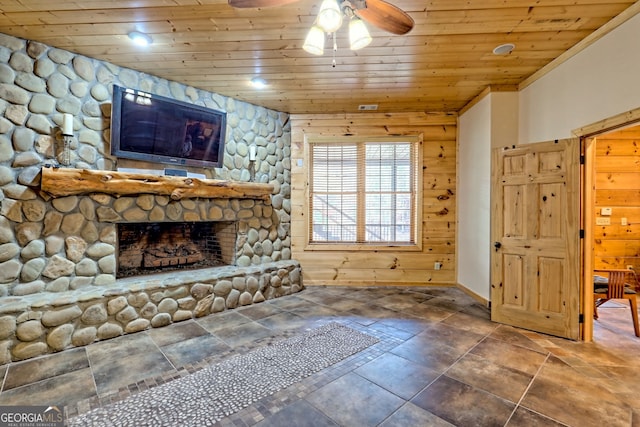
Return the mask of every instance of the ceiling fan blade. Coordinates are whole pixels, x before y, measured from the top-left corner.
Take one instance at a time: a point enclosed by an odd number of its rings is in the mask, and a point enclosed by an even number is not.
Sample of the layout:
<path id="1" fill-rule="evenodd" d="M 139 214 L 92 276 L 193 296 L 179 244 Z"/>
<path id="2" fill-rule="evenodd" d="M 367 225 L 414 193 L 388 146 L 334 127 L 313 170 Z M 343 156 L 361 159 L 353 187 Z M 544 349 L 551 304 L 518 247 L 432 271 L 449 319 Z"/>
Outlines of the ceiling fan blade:
<path id="1" fill-rule="evenodd" d="M 266 7 L 281 6 L 295 2 L 299 0 L 228 0 L 229 5 L 235 8 L 257 8 Z"/>
<path id="2" fill-rule="evenodd" d="M 414 27 L 414 20 L 405 11 L 383 0 L 366 0 L 366 8 L 355 10 L 356 15 L 362 19 L 381 29 L 394 34 L 401 35 L 408 33 Z"/>

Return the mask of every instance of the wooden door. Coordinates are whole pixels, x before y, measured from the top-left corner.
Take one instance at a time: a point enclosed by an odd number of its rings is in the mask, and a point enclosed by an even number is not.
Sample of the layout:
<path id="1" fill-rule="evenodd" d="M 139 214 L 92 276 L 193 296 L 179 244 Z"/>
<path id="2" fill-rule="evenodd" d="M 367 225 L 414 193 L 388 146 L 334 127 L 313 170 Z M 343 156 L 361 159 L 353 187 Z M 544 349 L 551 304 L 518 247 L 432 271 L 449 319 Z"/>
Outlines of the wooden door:
<path id="1" fill-rule="evenodd" d="M 579 139 L 521 145 L 494 150 L 493 160 L 492 217 L 492 239 L 494 246 L 492 252 L 491 291 L 492 321 L 572 339 L 579 339 L 580 289 L 580 258 Z"/>

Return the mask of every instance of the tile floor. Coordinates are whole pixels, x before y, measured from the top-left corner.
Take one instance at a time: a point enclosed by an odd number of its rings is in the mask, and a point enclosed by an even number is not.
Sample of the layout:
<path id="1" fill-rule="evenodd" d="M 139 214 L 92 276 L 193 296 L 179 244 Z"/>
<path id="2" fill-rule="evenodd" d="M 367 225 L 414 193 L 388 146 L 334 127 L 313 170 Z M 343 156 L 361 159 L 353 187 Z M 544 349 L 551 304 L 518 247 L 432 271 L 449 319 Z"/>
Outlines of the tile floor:
<path id="1" fill-rule="evenodd" d="M 373 288 L 309 287 L 300 293 L 254 305 L 50 355 L 0 367 L 0 405 L 63 405 L 67 415 L 71 417 L 193 372 L 207 365 L 330 322 L 339 322 L 378 338 L 379 343 L 262 400 L 222 420 L 218 426 L 387 426 L 640 426 L 640 338 L 634 337 L 629 307 L 612 300 L 601 307 L 593 343 L 574 342 L 492 323 L 487 310 L 457 288 L 436 287 L 406 288 L 397 287 Z"/>

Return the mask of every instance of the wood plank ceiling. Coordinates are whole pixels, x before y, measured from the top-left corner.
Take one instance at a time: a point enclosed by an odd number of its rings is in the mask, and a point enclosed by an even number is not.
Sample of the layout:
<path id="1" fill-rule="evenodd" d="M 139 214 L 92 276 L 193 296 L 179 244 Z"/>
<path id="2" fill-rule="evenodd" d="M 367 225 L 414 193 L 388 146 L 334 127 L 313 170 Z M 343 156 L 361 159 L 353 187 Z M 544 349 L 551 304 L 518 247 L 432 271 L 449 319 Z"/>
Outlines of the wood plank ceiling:
<path id="1" fill-rule="evenodd" d="M 325 49 L 324 56 L 313 56 L 302 50 L 301 45 L 319 9 L 320 0 L 301 0 L 285 6 L 257 9 L 234 9 L 223 0 L 0 0 L 0 32 L 36 41 L 281 111 L 299 114 L 357 112 L 359 104 L 377 104 L 380 112 L 420 111 L 433 112 L 457 112 L 490 85 L 517 85 L 636 2 L 623 0 L 389 0 L 394 4 L 409 13 L 416 25 L 406 36 L 393 35 L 368 25 L 374 42 L 356 53 L 348 48 L 346 24 L 337 33 L 336 67 L 332 67 L 332 49 Z M 145 49 L 134 45 L 126 35 L 135 29 L 152 35 L 154 43 Z M 493 55 L 492 50 L 502 43 L 515 43 L 515 51 L 505 56 Z M 248 82 L 259 75 L 269 83 L 264 90 L 255 90 Z"/>

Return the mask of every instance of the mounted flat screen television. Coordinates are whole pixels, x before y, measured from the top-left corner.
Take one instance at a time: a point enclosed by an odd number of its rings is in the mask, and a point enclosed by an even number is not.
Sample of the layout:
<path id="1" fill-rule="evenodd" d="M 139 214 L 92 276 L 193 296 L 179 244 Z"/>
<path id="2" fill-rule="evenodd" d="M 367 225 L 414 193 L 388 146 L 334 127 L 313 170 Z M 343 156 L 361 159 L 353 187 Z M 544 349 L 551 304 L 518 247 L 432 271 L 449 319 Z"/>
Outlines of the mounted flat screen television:
<path id="1" fill-rule="evenodd" d="M 175 166 L 214 167 L 222 168 L 226 127 L 226 112 L 219 111 L 153 94 L 114 85 L 111 122 L 111 154 L 117 157 L 167 164 Z"/>

